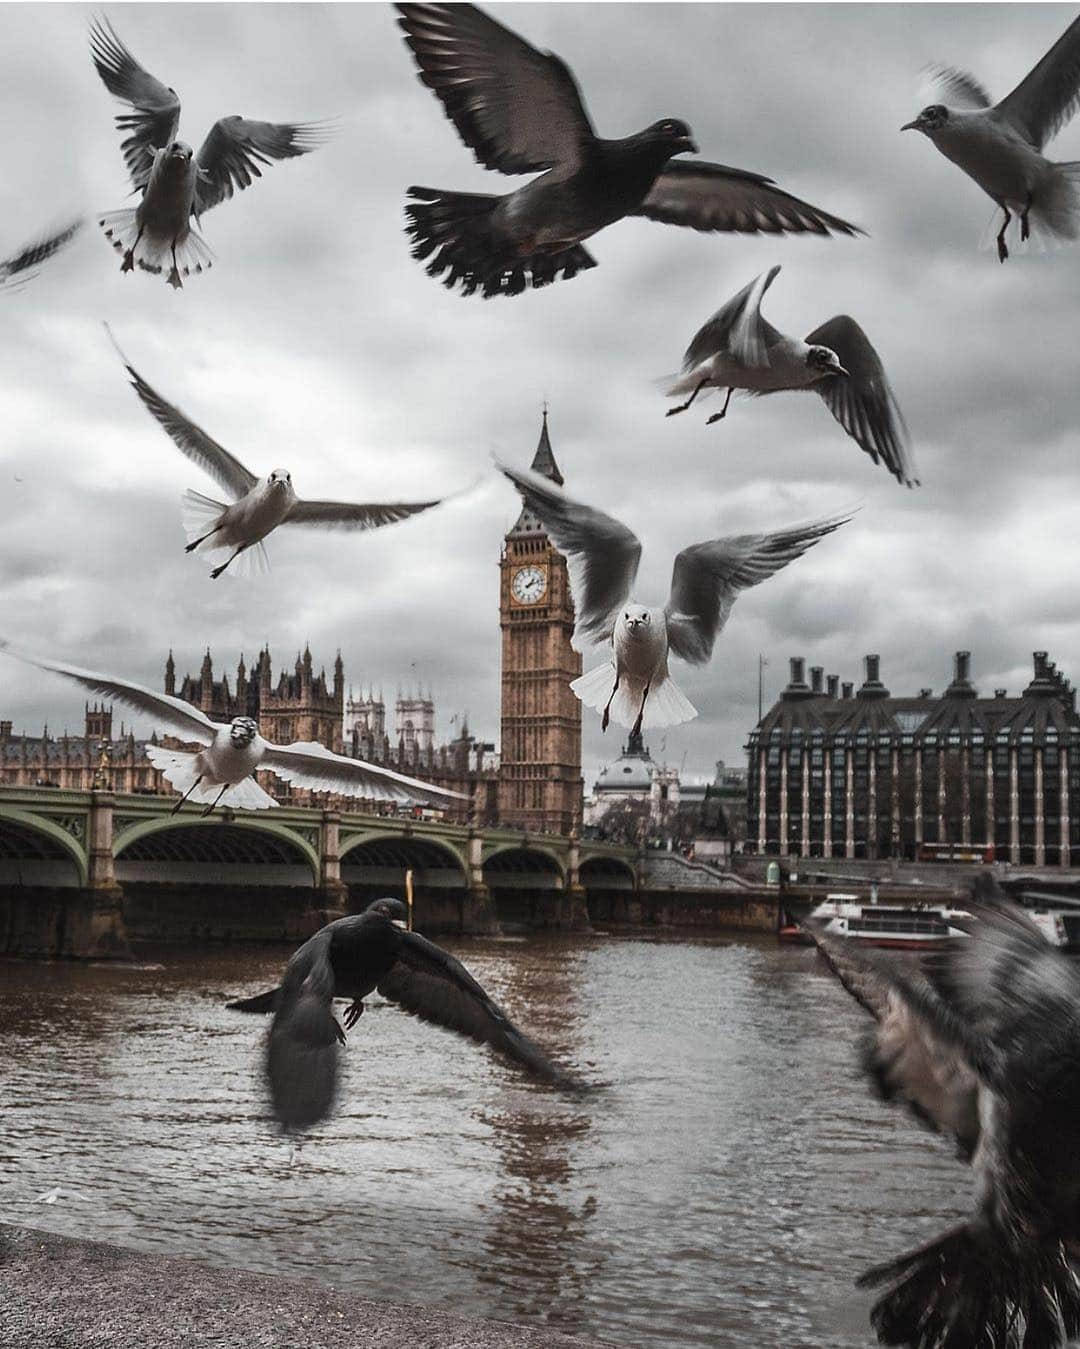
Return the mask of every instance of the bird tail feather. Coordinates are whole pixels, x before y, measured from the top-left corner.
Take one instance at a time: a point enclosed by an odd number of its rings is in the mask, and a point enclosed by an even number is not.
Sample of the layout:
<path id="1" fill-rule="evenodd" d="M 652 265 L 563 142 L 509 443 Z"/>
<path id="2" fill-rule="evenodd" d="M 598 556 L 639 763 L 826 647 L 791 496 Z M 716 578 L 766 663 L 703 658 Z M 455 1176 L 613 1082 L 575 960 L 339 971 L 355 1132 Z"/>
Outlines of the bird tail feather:
<path id="1" fill-rule="evenodd" d="M 193 543 L 210 533 L 223 513 L 227 510 L 227 505 L 188 488 L 182 495 L 182 523 L 189 543 Z M 210 551 L 227 547 L 224 542 L 215 542 L 214 537 L 210 537 L 200 544 L 199 551 Z"/>
<path id="2" fill-rule="evenodd" d="M 99 217 L 99 224 L 115 250 L 122 254 L 133 251 L 133 261 L 138 268 L 155 275 L 166 273 L 170 284 L 177 288 L 181 285 L 179 279 L 211 269 L 213 256 L 208 246 L 194 227 L 190 227 L 185 237 L 176 247 L 176 267 L 180 277 L 174 277 L 170 238 L 148 234 L 144 229 L 140 239 L 136 208 L 122 208 Z"/>
<path id="3" fill-rule="evenodd" d="M 860 1286 L 891 1285 L 871 1310 L 871 1319 L 881 1344 L 895 1346 L 915 1344 L 979 1349 L 1019 1342 L 1014 1338 L 1018 1319 L 1024 1324 L 1023 1343 L 1026 1349 L 1050 1349 L 1072 1340 L 1080 1328 L 1080 1282 L 1060 1243 L 1049 1246 L 1033 1242 L 1022 1257 L 964 1224 L 923 1246 L 865 1272 L 858 1281 Z"/>
<path id="4" fill-rule="evenodd" d="M 1053 163 L 1039 185 L 1029 216 L 1033 239 L 1062 242 L 1075 241 L 1080 235 L 1080 161 Z"/>
<path id="5" fill-rule="evenodd" d="M 697 717 L 697 711 L 668 674 L 660 682 L 649 689 L 642 720 L 642 729 L 658 728 L 682 723 Z M 614 665 L 609 662 L 585 673 L 571 683 L 570 688 L 585 706 L 602 711 L 612 693 L 615 676 Z M 610 704 L 610 718 L 617 724 L 632 729 L 637 719 L 645 686 L 645 680 L 623 673 Z"/>
<path id="6" fill-rule="evenodd" d="M 194 785 L 200 775 L 199 754 L 173 750 L 166 747 L 151 744 L 146 746 L 146 756 L 177 793 L 194 803 L 207 804 L 215 800 L 223 785 L 220 781 L 204 779 L 198 786 Z M 237 809 L 257 810 L 277 807 L 277 802 L 259 786 L 253 777 L 248 777 L 230 787 L 223 797 L 221 804 Z"/>
<path id="7" fill-rule="evenodd" d="M 247 547 L 230 565 L 225 575 L 232 575 L 238 578 L 245 578 L 249 579 L 263 575 L 271 571 L 269 557 L 264 545 L 261 541 Z"/>
<path id="8" fill-rule="evenodd" d="M 459 285 L 463 294 L 470 295 L 480 290 L 485 297 L 519 294 L 530 285 L 537 289 L 560 278 L 571 279 L 579 272 L 597 266 L 592 256 L 578 243 L 554 252 L 539 252 L 523 257 L 492 227 L 491 214 L 502 198 L 488 195 L 457 193 L 411 186 L 405 212 L 407 220 L 406 231 L 413 241 L 412 256 L 418 260 L 430 259 L 425 270 L 433 277 L 442 276 L 444 286 L 452 289 Z"/>

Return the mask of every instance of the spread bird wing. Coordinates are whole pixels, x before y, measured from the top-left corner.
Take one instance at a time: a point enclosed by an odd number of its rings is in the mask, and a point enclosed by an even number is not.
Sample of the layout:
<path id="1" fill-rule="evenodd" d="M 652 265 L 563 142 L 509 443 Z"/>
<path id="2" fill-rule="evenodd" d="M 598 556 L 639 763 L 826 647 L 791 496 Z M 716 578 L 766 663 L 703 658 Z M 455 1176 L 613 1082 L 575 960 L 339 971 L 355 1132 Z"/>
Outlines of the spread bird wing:
<path id="1" fill-rule="evenodd" d="M 674 562 L 670 596 L 666 609 L 669 649 L 689 663 L 704 664 L 710 659 L 716 638 L 725 625 L 735 601 L 742 591 L 767 579 L 849 520 L 851 515 L 842 515 L 812 522 L 772 534 L 735 536 L 696 544 L 681 551 Z"/>
<path id="2" fill-rule="evenodd" d="M 452 801 L 469 799 L 465 795 L 401 775 L 378 765 L 336 754 L 317 742 L 299 742 L 286 746 L 269 744 L 261 765 L 287 781 L 313 791 L 328 792 L 411 805 L 445 806 Z"/>
<path id="3" fill-rule="evenodd" d="M 780 337 L 780 333 L 761 316 L 760 308 L 764 295 L 781 269 L 778 264 L 756 278 L 720 308 L 696 334 L 684 355 L 683 370 L 687 372 L 721 352 L 730 351 L 744 366 L 768 366 L 768 350 Z"/>
<path id="4" fill-rule="evenodd" d="M 378 992 L 417 1017 L 492 1047 L 536 1077 L 569 1089 L 582 1086 L 571 1074 L 555 1065 L 535 1043 L 524 1035 L 456 958 L 416 933 L 402 933 L 395 962 L 379 981 Z"/>
<path id="5" fill-rule="evenodd" d="M 567 65 L 553 53 L 541 52 L 471 4 L 404 4 L 397 4 L 400 25 L 419 68 L 421 81 L 436 93 L 463 140 L 483 166 L 509 174 L 537 172 L 557 165 L 572 166 L 581 162 L 594 134 L 577 85 Z"/>
<path id="6" fill-rule="evenodd" d="M 805 340 L 809 344 L 830 347 L 837 355 L 849 376 L 831 375 L 809 386 L 821 396 L 838 422 L 876 464 L 881 462 L 902 485 L 913 487 L 919 485 L 905 422 L 877 352 L 858 323 L 847 315 L 837 315 L 808 334 Z"/>
<path id="7" fill-rule="evenodd" d="M 1021 907 L 1006 896 L 988 874 L 978 876 L 970 899 L 963 900 L 971 918 L 956 920 L 954 925 L 966 929 L 971 935 L 942 961 L 930 963 L 927 971 L 938 989 L 963 1018 L 996 1041 L 1009 1040 L 1016 1022 L 1033 1020 L 1051 1028 L 1060 1028 L 1077 1017 L 1080 1006 L 1080 973 L 1073 961 L 1048 943 Z"/>
<path id="8" fill-rule="evenodd" d="M 297 499 L 283 523 L 351 530 L 369 530 L 400 521 L 439 504 L 439 499 L 424 502 L 406 503 L 361 504 Z"/>
<path id="9" fill-rule="evenodd" d="M 0 651 L 43 669 L 66 676 L 95 694 L 122 702 L 151 717 L 158 723 L 171 729 L 185 739 L 210 744 L 218 727 L 199 710 L 179 698 L 148 689 L 140 685 L 64 663 L 23 652 L 0 638 Z"/>
<path id="10" fill-rule="evenodd" d="M 971 74 L 954 67 L 931 64 L 924 68 L 924 84 L 921 96 L 924 103 L 940 100 L 954 106 L 976 110 L 990 108 L 992 100 L 983 85 Z"/>
<path id="11" fill-rule="evenodd" d="M 106 330 L 127 370 L 133 387 L 144 405 L 184 455 L 204 470 L 236 500 L 247 494 L 259 480 L 221 445 L 185 416 L 179 409 L 162 398 L 139 374 L 127 360 L 107 325 Z"/>
<path id="12" fill-rule="evenodd" d="M 771 179 L 751 172 L 704 161 L 685 162 L 674 159 L 666 164 L 640 206 L 630 213 L 665 223 L 689 226 L 697 230 L 754 233 L 863 234 L 862 230 L 781 190 Z"/>
<path id="13" fill-rule="evenodd" d="M 615 615 L 629 595 L 640 562 L 641 544 L 635 535 L 621 523 L 602 512 L 574 500 L 550 480 L 532 472 L 513 469 L 497 461 L 497 465 L 516 487 L 527 510 L 532 511 L 567 559 L 576 614 L 575 635 L 596 641 L 609 635 Z"/>
<path id="14" fill-rule="evenodd" d="M 25 245 L 13 256 L 0 262 L 0 290 L 14 277 L 18 277 L 20 282 L 28 281 L 36 274 L 31 270 L 50 258 L 70 241 L 82 226 L 83 221 L 81 217 L 54 234 L 40 237 Z"/>
<path id="15" fill-rule="evenodd" d="M 1022 133 L 1038 151 L 1073 117 L 1080 105 L 1080 16 L 1070 25 L 1054 45 L 1015 89 L 998 103 L 996 111 Z"/>
<path id="16" fill-rule="evenodd" d="M 118 37 L 107 19 L 95 20 L 91 24 L 90 38 L 93 61 L 100 76 L 111 94 L 132 106 L 133 112 L 117 114 L 116 122 L 121 131 L 131 133 L 122 143 L 121 149 L 134 186 L 139 189 L 145 189 L 153 164 L 155 151 L 169 144 L 176 136 L 181 106 L 177 94 L 141 67 Z"/>
<path id="17" fill-rule="evenodd" d="M 322 929 L 294 953 L 287 966 L 280 989 L 275 992 L 274 1017 L 268 1037 L 265 1064 L 274 1114 L 286 1132 L 311 1127 L 330 1113 L 337 1090 L 339 1043 L 343 1035 L 331 1009 L 336 984 L 330 958 L 332 934 L 329 926 Z"/>
<path id="18" fill-rule="evenodd" d="M 211 129 L 197 155 L 198 174 L 193 211 L 196 218 L 250 185 L 254 179 L 262 176 L 259 166 L 309 153 L 327 142 L 333 130 L 327 123 L 277 124 L 231 116 L 218 120 Z"/>
<path id="19" fill-rule="evenodd" d="M 841 983 L 876 1021 L 863 1044 L 863 1065 L 884 1100 L 898 1101 L 930 1129 L 952 1136 L 962 1154 L 969 1160 L 978 1142 L 980 1127 L 978 1107 L 980 1077 L 971 1060 L 983 1058 L 987 1048 L 962 1022 L 915 967 L 905 968 L 880 953 L 861 948 L 847 938 L 829 936 L 815 921 L 803 925 Z"/>

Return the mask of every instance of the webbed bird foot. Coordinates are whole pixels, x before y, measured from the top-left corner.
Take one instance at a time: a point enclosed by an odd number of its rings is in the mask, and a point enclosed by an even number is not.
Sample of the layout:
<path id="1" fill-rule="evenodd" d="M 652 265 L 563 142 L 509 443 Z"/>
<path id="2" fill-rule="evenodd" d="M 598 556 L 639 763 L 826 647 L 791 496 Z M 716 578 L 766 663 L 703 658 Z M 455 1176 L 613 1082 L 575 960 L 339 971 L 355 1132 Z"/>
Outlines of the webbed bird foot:
<path id="1" fill-rule="evenodd" d="M 706 425 L 710 425 L 724 418 L 726 414 L 726 407 L 725 409 L 717 413 L 711 415 L 707 420 Z"/>
<path id="2" fill-rule="evenodd" d="M 668 409 L 665 415 L 669 417 L 685 411 L 689 406 L 689 401 L 682 404 Z"/>
<path id="3" fill-rule="evenodd" d="M 333 1021 L 336 1038 L 340 1044 L 345 1045 L 347 1039 L 346 1034 L 335 1018 Z"/>
<path id="4" fill-rule="evenodd" d="M 124 254 L 121 269 L 122 273 L 134 270 L 134 253 L 132 249 L 128 249 Z"/>
<path id="5" fill-rule="evenodd" d="M 361 999 L 355 999 L 346 1010 L 344 1014 L 345 1025 L 348 1029 L 352 1029 L 358 1021 L 363 1013 L 364 1009 L 364 1005 Z"/>
<path id="6" fill-rule="evenodd" d="M 226 563 L 211 570 L 210 575 L 211 579 L 217 579 L 225 570 L 228 564 Z"/>
<path id="7" fill-rule="evenodd" d="M 178 269 L 174 266 L 170 271 L 167 279 L 168 283 L 172 288 L 177 289 L 182 288 L 182 281 Z"/>
<path id="8" fill-rule="evenodd" d="M 1022 242 L 1028 240 L 1030 236 L 1029 217 L 1028 210 L 1024 210 L 1020 218 L 1021 227 L 1020 232 L 1020 237 Z"/>
<path id="9" fill-rule="evenodd" d="M 997 249 L 1000 263 L 1004 263 L 1007 259 L 1009 255 L 1008 249 L 1003 235 L 997 236 Z"/>
<path id="10" fill-rule="evenodd" d="M 602 722 L 601 726 L 602 732 L 606 732 L 608 728 L 610 717 L 609 709 L 606 706 L 602 715 Z"/>

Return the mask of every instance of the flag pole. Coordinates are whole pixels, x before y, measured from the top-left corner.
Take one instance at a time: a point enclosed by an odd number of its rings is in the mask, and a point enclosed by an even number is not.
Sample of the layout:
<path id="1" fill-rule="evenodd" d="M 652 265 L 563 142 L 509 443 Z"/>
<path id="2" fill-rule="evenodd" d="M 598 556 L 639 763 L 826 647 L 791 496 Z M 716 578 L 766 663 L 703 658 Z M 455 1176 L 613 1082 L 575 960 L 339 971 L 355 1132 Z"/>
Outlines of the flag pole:
<path id="1" fill-rule="evenodd" d="M 414 900 L 413 877 L 413 872 L 412 868 L 407 868 L 405 872 L 405 883 L 406 901 L 408 913 L 407 923 L 408 931 L 413 931 L 413 908 Z"/>

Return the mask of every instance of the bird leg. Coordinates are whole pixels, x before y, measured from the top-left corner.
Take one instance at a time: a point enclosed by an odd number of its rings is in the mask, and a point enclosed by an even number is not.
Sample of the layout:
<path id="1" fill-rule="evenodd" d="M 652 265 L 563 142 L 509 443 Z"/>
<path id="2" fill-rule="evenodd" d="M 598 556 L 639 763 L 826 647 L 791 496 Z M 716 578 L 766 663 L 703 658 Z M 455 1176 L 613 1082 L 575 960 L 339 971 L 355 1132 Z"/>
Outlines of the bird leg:
<path id="1" fill-rule="evenodd" d="M 666 416 L 675 415 L 688 409 L 701 391 L 709 382 L 707 378 L 703 378 L 699 382 L 687 400 L 683 403 L 677 406 L 671 408 L 666 412 Z"/>
<path id="2" fill-rule="evenodd" d="M 1012 218 L 1007 206 L 1004 202 L 999 202 L 1000 206 L 1004 213 L 1004 220 L 996 239 L 999 261 L 1003 264 L 1007 259 L 1009 254 L 1005 239 L 1006 230 Z"/>
<path id="3" fill-rule="evenodd" d="M 206 534 L 186 545 L 185 552 L 190 553 L 199 547 L 205 540 L 209 538 L 221 528 L 220 524 Z"/>
<path id="4" fill-rule="evenodd" d="M 213 802 L 209 805 L 201 812 L 201 816 L 205 818 L 211 814 L 220 802 L 223 796 L 232 784 L 226 782 Z"/>
<path id="5" fill-rule="evenodd" d="M 240 546 L 227 560 L 225 563 L 213 569 L 210 574 L 211 579 L 217 579 L 238 556 L 249 546 L 245 544 Z"/>
<path id="6" fill-rule="evenodd" d="M 176 242 L 174 238 L 171 246 L 172 268 L 167 279 L 169 285 L 175 289 L 182 288 L 182 284 L 176 258 Z"/>
<path id="7" fill-rule="evenodd" d="M 140 226 L 135 240 L 131 247 L 124 254 L 121 270 L 122 273 L 134 270 L 134 254 L 141 240 L 144 226 Z"/>
<path id="8" fill-rule="evenodd" d="M 724 418 L 727 412 L 732 395 L 734 391 L 733 387 L 728 387 L 727 394 L 723 407 L 721 411 L 710 416 L 705 424 L 709 425 Z"/>
<path id="9" fill-rule="evenodd" d="M 357 1023 L 364 1011 L 364 1005 L 362 999 L 356 997 L 345 1011 L 344 1017 L 346 1028 L 351 1029 Z"/>
<path id="10" fill-rule="evenodd" d="M 1032 194 L 1029 193 L 1022 213 L 1020 217 L 1020 237 L 1022 242 L 1028 240 L 1030 236 L 1029 215 L 1032 203 Z"/>
<path id="11" fill-rule="evenodd" d="M 176 814 L 184 803 L 202 780 L 202 773 L 174 805 L 169 813 Z"/>
<path id="12" fill-rule="evenodd" d="M 606 732 L 610 719 L 610 706 L 619 687 L 621 677 L 621 673 L 617 672 L 612 691 L 606 704 L 603 710 L 602 721 L 602 731 Z"/>
<path id="13" fill-rule="evenodd" d="M 646 700 L 651 686 L 648 682 L 644 688 L 637 717 L 631 732 L 631 736 L 638 736 L 641 731 L 644 710 Z"/>

